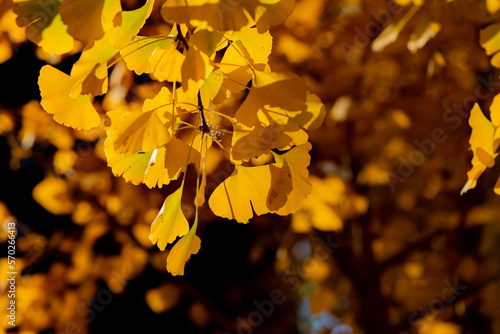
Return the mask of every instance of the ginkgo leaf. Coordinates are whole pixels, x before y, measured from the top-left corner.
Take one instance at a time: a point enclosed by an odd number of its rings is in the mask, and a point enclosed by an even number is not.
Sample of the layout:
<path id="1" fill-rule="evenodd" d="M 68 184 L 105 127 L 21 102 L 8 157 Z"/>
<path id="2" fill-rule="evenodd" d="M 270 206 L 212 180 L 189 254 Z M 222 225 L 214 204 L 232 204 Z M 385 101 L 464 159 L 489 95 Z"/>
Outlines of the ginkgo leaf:
<path id="1" fill-rule="evenodd" d="M 157 184 L 159 188 L 170 183 L 170 181 L 177 179 L 181 173 L 185 171 L 188 164 L 198 162 L 200 159 L 200 153 L 184 142 L 184 141 L 174 137 L 165 145 L 153 151 L 153 155 L 151 157 L 146 171 L 145 172 L 144 183 L 150 188 L 155 187 Z"/>
<path id="2" fill-rule="evenodd" d="M 468 180 L 461 192 L 462 194 L 476 186 L 477 180 L 487 167 L 492 167 L 494 164 L 494 157 L 495 155 L 493 151 L 494 131 L 495 131 L 494 127 L 488 119 L 484 115 L 477 103 L 476 103 L 471 111 L 469 121 L 472 131 L 469 142 L 471 146 L 471 149 L 474 155 L 472 161 L 472 169 L 467 173 L 468 177 Z"/>
<path id="3" fill-rule="evenodd" d="M 306 100 L 306 90 L 305 85 L 302 79 L 296 75 L 291 73 L 278 73 L 274 72 L 268 73 L 255 71 L 255 76 L 252 83 L 252 87 L 247 97 L 236 113 L 235 117 L 237 121 L 247 126 L 253 126 L 259 123 L 268 124 L 274 123 L 283 125 L 287 123 L 290 117 L 296 116 L 303 110 Z"/>
<path id="4" fill-rule="evenodd" d="M 102 39 L 87 45 L 83 50 L 79 59 L 73 66 L 70 74 L 71 78 L 71 83 L 70 87 L 72 96 L 77 96 L 81 94 L 90 94 L 93 96 L 98 96 L 107 92 L 108 86 L 108 74 L 107 61 L 113 57 L 117 52 L 113 47 L 108 39 Z"/>
<path id="5" fill-rule="evenodd" d="M 75 98 L 70 95 L 70 86 L 71 77 L 49 65 L 46 65 L 41 68 L 38 82 L 41 93 L 41 105 L 47 112 L 54 115 L 54 120 L 61 124 L 80 130 L 87 130 L 100 125 L 100 117 L 93 106 L 91 97 L 87 95 L 81 95 Z"/>
<path id="6" fill-rule="evenodd" d="M 186 58 L 186 56 L 178 51 L 172 43 L 168 48 L 157 47 L 149 59 L 150 72 L 150 77 L 161 82 L 163 81 L 176 82 L 181 82 L 182 80 L 181 68 Z"/>
<path id="7" fill-rule="evenodd" d="M 252 208 L 258 216 L 270 212 L 285 215 L 292 213 L 300 209 L 301 203 L 308 195 L 311 188 L 307 180 L 308 174 L 307 168 L 310 158 L 308 152 L 312 146 L 308 143 L 292 149 L 281 156 L 275 155 L 276 163 L 255 167 L 246 167 L 237 165 L 233 173 L 215 189 L 209 200 L 210 209 L 218 216 L 236 220 L 241 223 L 246 223 L 253 215 Z"/>
<path id="8" fill-rule="evenodd" d="M 179 23 L 189 24 L 199 28 L 220 31 L 238 30 L 248 23 L 248 18 L 243 7 L 233 0 L 170 0 L 165 2 L 161 10 L 164 20 Z"/>
<path id="9" fill-rule="evenodd" d="M 145 173 L 149 165 L 153 152 L 137 152 L 130 155 L 118 154 L 114 151 L 112 141 L 108 138 L 106 138 L 104 145 L 108 166 L 111 167 L 113 174 L 118 177 L 118 176 L 122 175 L 125 180 L 135 185 L 138 185 L 144 182 Z"/>
<path id="10" fill-rule="evenodd" d="M 310 106 L 306 104 L 306 90 L 302 79 L 289 74 L 269 73 L 256 72 L 256 79 L 247 97 L 236 113 L 233 122 L 233 131 L 231 155 L 231 159 L 236 162 L 247 161 L 251 158 L 267 153 L 274 148 L 282 150 L 287 149 L 294 145 L 300 145 L 308 141 L 308 135 L 300 126 L 313 126 L 322 121 L 325 112 L 314 96 L 310 95 Z M 308 108 L 312 111 L 307 112 Z"/>
<path id="11" fill-rule="evenodd" d="M 159 109 L 139 112 L 137 111 L 109 111 L 107 115 L 111 121 L 109 126 L 106 127 L 107 134 L 113 143 L 115 152 L 121 154 L 129 155 L 138 152 L 145 152 L 153 150 L 167 144 L 171 137 L 168 131 L 168 127 L 170 124 L 170 120 L 166 119 L 161 116 L 164 112 Z"/>
<path id="12" fill-rule="evenodd" d="M 169 89 L 164 86 L 154 99 L 147 99 L 143 105 L 142 111 L 109 111 L 107 114 L 111 122 L 106 125 L 106 133 L 113 143 L 114 149 L 116 153 L 129 155 L 138 152 L 144 152 L 151 151 L 168 143 L 171 137 L 169 130 L 171 123 L 170 110 L 169 105 L 171 101 L 171 95 Z M 163 116 L 167 113 L 167 117 Z"/>
<path id="13" fill-rule="evenodd" d="M 105 38 L 108 38 L 115 49 L 119 50 L 127 45 L 143 26 L 146 20 L 150 15 L 154 4 L 154 0 L 147 0 L 143 6 L 137 9 L 129 11 L 121 11 L 114 17 L 113 21 L 114 27 L 106 31 Z"/>
<path id="14" fill-rule="evenodd" d="M 212 103 L 216 105 L 221 103 L 225 101 L 229 96 L 229 92 L 223 85 L 223 76 L 220 69 L 217 69 L 209 74 L 209 75 L 205 80 L 203 84 L 200 88 L 200 96 L 202 105 L 208 107 Z"/>
<path id="15" fill-rule="evenodd" d="M 167 263 L 166 268 L 171 274 L 175 276 L 184 274 L 184 269 L 186 261 L 192 256 L 190 255 L 197 254 L 201 246 L 201 241 L 199 237 L 195 234 L 197 225 L 196 221 L 187 234 L 182 237 L 173 247 L 170 252 L 167 258 Z"/>
<path id="16" fill-rule="evenodd" d="M 285 125 L 276 124 L 274 122 L 269 125 L 258 124 L 252 127 L 248 127 L 241 123 L 233 122 L 233 133 L 230 153 L 232 162 L 241 162 L 269 153 L 271 149 L 287 150 L 292 146 L 304 144 L 308 139 L 308 134 L 296 123 L 292 119 Z"/>
<path id="17" fill-rule="evenodd" d="M 293 121 L 303 128 L 309 130 L 314 130 L 318 128 L 322 125 L 324 120 L 326 116 L 326 111 L 325 107 L 320 98 L 316 95 L 308 92 L 306 96 L 306 102 L 303 111 L 299 114 L 293 118 Z"/>
<path id="18" fill-rule="evenodd" d="M 286 192 L 286 199 L 278 201 L 276 200 L 270 201 L 268 198 L 270 212 L 274 212 L 280 215 L 287 215 L 297 211 L 301 207 L 304 200 L 311 191 L 312 187 L 308 179 L 308 172 L 307 168 L 310 163 L 310 157 L 308 153 L 313 146 L 309 143 L 305 143 L 294 148 L 281 155 L 273 153 L 276 163 L 282 163 L 287 170 L 282 176 L 283 180 L 277 180 L 273 188 L 278 189 L 281 182 L 283 187 L 280 193 L 276 191 L 277 197 L 284 195 L 283 188 Z M 273 191 L 271 191 L 269 196 L 273 196 Z"/>
<path id="19" fill-rule="evenodd" d="M 39 46 L 46 52 L 50 54 L 62 54 L 68 52 L 73 49 L 73 37 L 67 33 L 67 27 L 63 22 L 59 13 L 59 6 L 60 1 L 53 1 L 49 4 L 36 0 L 15 0 L 13 10 L 17 16 L 16 23 L 21 27 L 26 27 L 26 37 L 31 41 L 35 43 Z"/>
<path id="20" fill-rule="evenodd" d="M 261 32 L 267 31 L 271 28 L 269 27 L 278 25 L 284 22 L 287 17 L 291 14 L 295 6 L 295 0 L 247 0 L 244 5 L 245 7 L 255 19 L 257 28 Z"/>
<path id="21" fill-rule="evenodd" d="M 166 49 L 175 44 L 173 38 L 174 37 L 158 37 L 136 36 L 127 46 L 120 50 L 121 55 L 125 61 L 128 69 L 139 75 L 145 73 L 152 73 L 152 68 L 150 65 L 150 58 L 157 52 L 156 48 Z"/>
<path id="22" fill-rule="evenodd" d="M 166 198 L 156 218 L 151 226 L 151 233 L 149 238 L 153 244 L 157 244 L 158 248 L 163 251 L 168 243 L 174 242 L 177 237 L 186 235 L 189 229 L 189 224 L 182 211 L 181 206 L 181 202 L 183 190 L 183 183 L 180 188 Z"/>
<path id="23" fill-rule="evenodd" d="M 60 6 L 60 13 L 63 21 L 68 27 L 67 32 L 75 38 L 84 41 L 88 41 L 101 39 L 104 35 L 103 18 L 108 18 L 107 21 L 111 21 L 121 9 L 120 1 L 116 0 L 107 1 L 103 0 L 64 0 Z M 85 12 L 85 16 L 81 14 Z"/>
<path id="24" fill-rule="evenodd" d="M 229 39 L 230 43 L 219 65 L 220 70 L 232 81 L 228 80 L 227 87 L 234 93 L 241 91 L 246 83 L 252 79 L 253 70 L 261 71 L 265 71 L 269 56 L 271 52 L 272 44 L 272 37 L 269 32 L 259 33 L 255 27 L 245 26 L 239 31 L 224 35 Z M 240 85 L 235 83 L 241 83 Z"/>
<path id="25" fill-rule="evenodd" d="M 165 185 L 176 179 L 186 170 L 187 164 L 199 162 L 200 156 L 199 152 L 192 148 L 183 141 L 174 136 L 166 145 L 149 152 L 137 152 L 130 155 L 120 154 L 116 153 L 113 148 L 113 144 L 109 138 L 106 139 L 104 146 L 108 164 L 115 176 L 123 176 L 126 181 L 137 185 L 143 183 L 150 188 L 157 186 L 160 188 Z"/>
<path id="26" fill-rule="evenodd" d="M 169 82 L 181 81 L 181 68 L 186 56 L 177 50 L 178 43 L 175 39 L 179 27 L 176 24 L 168 36 L 153 37 L 141 36 L 134 37 L 130 44 L 124 47 L 120 52 L 127 64 L 127 67 L 138 74 L 149 73 L 152 78 L 159 81 L 171 81 Z"/>
<path id="27" fill-rule="evenodd" d="M 79 59 L 73 66 L 71 73 L 72 83 L 71 91 L 72 95 L 76 97 L 80 94 L 89 94 L 96 96 L 104 94 L 108 90 L 107 66 L 107 62 L 116 55 L 121 48 L 128 44 L 131 39 L 136 35 L 145 22 L 146 18 L 150 15 L 154 0 L 148 0 L 144 6 L 132 11 L 120 11 L 115 18 L 119 18 L 118 22 L 113 22 L 117 25 L 105 32 L 103 38 L 87 45 L 84 49 Z"/>
<path id="28" fill-rule="evenodd" d="M 188 92 L 192 95 L 196 94 L 201 86 L 202 86 L 204 81 L 212 71 L 214 67 L 212 62 L 206 54 L 200 50 L 194 45 L 192 45 L 187 52 L 186 57 L 181 67 L 182 87 L 185 92 Z"/>
<path id="29" fill-rule="evenodd" d="M 204 53 L 212 60 L 213 60 L 216 51 L 223 49 L 227 44 L 223 37 L 222 33 L 211 31 L 204 29 L 197 28 L 193 33 L 190 38 L 188 44 L 191 45 L 195 45 L 200 51 Z"/>

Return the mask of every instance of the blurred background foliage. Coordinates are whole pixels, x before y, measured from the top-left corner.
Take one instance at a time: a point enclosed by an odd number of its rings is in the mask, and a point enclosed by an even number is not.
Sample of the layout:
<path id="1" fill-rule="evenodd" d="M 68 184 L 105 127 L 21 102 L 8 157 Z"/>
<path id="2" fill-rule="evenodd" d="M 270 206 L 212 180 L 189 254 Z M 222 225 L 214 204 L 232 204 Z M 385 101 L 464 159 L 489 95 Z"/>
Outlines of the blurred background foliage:
<path id="1" fill-rule="evenodd" d="M 107 167 L 103 149 L 104 127 L 83 133 L 59 125 L 39 106 L 38 71 L 47 62 L 67 71 L 80 55 L 77 49 L 68 57 L 48 55 L 24 39 L 24 30 L 16 26 L 11 0 L 0 1 L 0 212 L 2 249 L 6 249 L 7 221 L 17 221 L 17 329 L 21 333 L 55 333 L 148 332 L 153 329 L 168 333 L 416 333 L 427 334 L 500 333 L 500 199 L 492 190 L 499 168 L 487 170 L 474 189 L 460 196 L 470 165 L 468 113 L 476 101 L 486 111 L 500 87 L 499 73 L 480 44 L 480 30 L 500 20 L 499 3 L 495 0 L 297 0 L 295 12 L 282 25 L 272 29 L 274 44 L 270 64 L 273 71 L 291 71 L 303 77 L 309 90 L 321 97 L 329 112 L 322 127 L 310 133 L 312 145 L 310 171 L 313 190 L 303 208 L 289 218 L 271 215 L 254 218 L 247 226 L 215 217 L 206 206 L 202 207 L 199 233 L 204 243 L 201 251 L 188 262 L 184 277 L 172 277 L 165 271 L 166 252 L 159 252 L 148 239 L 150 226 L 165 196 L 178 187 L 176 182 L 159 190 L 127 184 Z M 126 71 L 124 62 L 118 62 L 110 74 L 110 91 L 93 104 L 103 112 L 121 103 L 136 103 L 156 95 L 162 84 Z M 147 34 L 165 30 L 159 10 L 164 1 L 156 1 L 153 13 L 142 30 Z M 2 306 L 7 302 L 6 261 L 3 251 L 0 286 Z M 183 209 L 188 219 L 193 217 L 193 193 L 186 196 Z M 210 167 L 217 182 L 229 175 L 223 165 Z M 124 8 L 138 8 L 143 1 L 122 1 Z M 3 315 L 0 328 L 9 328 Z"/>

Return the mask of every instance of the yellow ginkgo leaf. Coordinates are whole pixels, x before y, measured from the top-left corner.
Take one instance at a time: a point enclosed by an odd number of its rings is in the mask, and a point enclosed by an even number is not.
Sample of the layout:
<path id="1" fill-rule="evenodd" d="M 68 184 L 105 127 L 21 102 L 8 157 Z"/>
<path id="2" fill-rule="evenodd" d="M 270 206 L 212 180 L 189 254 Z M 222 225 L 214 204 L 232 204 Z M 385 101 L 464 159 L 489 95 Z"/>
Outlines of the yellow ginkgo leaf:
<path id="1" fill-rule="evenodd" d="M 468 173 L 468 180 L 461 192 L 462 194 L 476 186 L 477 180 L 487 167 L 492 167 L 494 164 L 494 154 L 493 149 L 494 133 L 495 129 L 491 122 L 485 117 L 478 104 L 476 103 L 471 111 L 469 122 L 470 127 L 471 126 L 472 130 L 469 142 L 471 146 L 471 149 L 474 155 L 472 161 L 472 168 Z"/>
<path id="2" fill-rule="evenodd" d="M 149 59 L 150 74 L 151 78 L 158 81 L 181 82 L 182 78 L 181 69 L 186 57 L 185 55 L 181 53 L 176 49 L 175 44 L 171 44 L 166 48 L 157 47 Z"/>
<path id="3" fill-rule="evenodd" d="M 168 243 L 174 242 L 177 237 L 186 235 L 189 229 L 189 224 L 182 211 L 181 206 L 181 202 L 183 190 L 183 183 L 180 188 L 166 198 L 156 218 L 151 226 L 151 233 L 149 238 L 153 244 L 157 244 L 158 248 L 163 251 Z"/>
<path id="4" fill-rule="evenodd" d="M 308 130 L 314 130 L 320 127 L 324 120 L 326 115 L 326 111 L 325 107 L 320 98 L 316 95 L 308 92 L 306 98 L 306 103 L 302 112 L 293 118 L 293 121 L 297 123 L 301 127 Z"/>
<path id="5" fill-rule="evenodd" d="M 108 22 L 112 20 L 121 9 L 120 1 L 116 0 L 109 1 L 101 0 L 64 0 L 60 6 L 60 13 L 63 21 L 68 27 L 67 32 L 75 38 L 82 41 L 88 41 L 101 39 L 104 35 L 103 21 L 106 17 Z M 85 16 L 81 14 L 85 12 Z"/>
<path id="6" fill-rule="evenodd" d="M 275 154 L 276 163 L 255 167 L 247 167 L 236 165 L 234 173 L 218 186 L 212 194 L 209 200 L 210 209 L 218 216 L 236 220 L 241 223 L 246 223 L 253 215 L 252 208 L 258 216 L 269 212 L 284 215 L 290 214 L 300 209 L 302 202 L 310 192 L 310 185 L 307 180 L 308 174 L 307 168 L 310 158 L 308 152 L 312 146 L 308 143 L 294 148 L 281 156 Z"/>
<path id="7" fill-rule="evenodd" d="M 284 22 L 287 17 L 291 14 L 295 6 L 295 0 L 247 0 L 243 3 L 245 7 L 255 19 L 257 27 L 260 32 L 268 31 L 270 27 L 278 25 Z"/>
<path id="8" fill-rule="evenodd" d="M 48 176 L 33 188 L 33 198 L 42 206 L 51 213 L 58 215 L 62 215 L 71 213 L 74 207 L 74 204 L 69 193 L 69 191 L 67 183 L 61 179 L 53 176 Z"/>
<path id="9" fill-rule="evenodd" d="M 269 125 L 258 124 L 252 127 L 248 127 L 241 123 L 233 122 L 233 132 L 231 148 L 231 160 L 235 162 L 247 161 L 250 159 L 269 153 L 272 149 L 285 150 L 290 148 L 295 145 L 300 145 L 306 143 L 308 139 L 308 134 L 291 118 L 288 123 L 284 125 L 277 124 L 273 122 Z"/>
<path id="10" fill-rule="evenodd" d="M 81 94 L 90 94 L 93 96 L 98 96 L 107 92 L 108 86 L 108 76 L 107 61 L 113 57 L 118 52 L 113 47 L 108 39 L 104 38 L 86 46 L 83 50 L 79 59 L 73 66 L 70 74 L 71 78 L 71 83 L 70 87 L 72 96 L 78 96 Z"/>
<path id="11" fill-rule="evenodd" d="M 170 181 L 177 179 L 181 173 L 185 171 L 188 164 L 198 162 L 200 158 L 200 153 L 192 148 L 182 140 L 175 137 L 173 137 L 166 145 L 155 150 L 151 157 L 146 171 L 145 172 L 144 183 L 150 188 L 155 187 L 157 184 L 159 188 L 170 183 Z"/>
<path id="12" fill-rule="evenodd" d="M 54 115 L 54 120 L 61 124 L 80 130 L 87 130 L 100 125 L 100 117 L 92 104 L 92 98 L 88 95 L 81 95 L 75 98 L 70 95 L 70 86 L 71 77 L 49 65 L 46 65 L 41 68 L 38 82 L 41 94 L 41 105 L 47 112 Z"/>
<path id="13" fill-rule="evenodd" d="M 214 60 L 215 52 L 220 50 L 224 48 L 227 44 L 226 40 L 223 39 L 223 35 L 219 32 L 209 31 L 209 30 L 197 28 L 193 33 L 189 39 L 188 45 L 195 45 L 200 51 L 204 53 L 212 60 Z"/>
<path id="14" fill-rule="evenodd" d="M 315 129 L 321 125 L 327 112 L 324 106 L 316 95 L 308 93 L 306 103 L 303 108 L 303 111 L 293 118 L 289 118 L 285 125 L 277 123 L 272 118 L 267 124 L 263 122 L 253 126 L 248 126 L 233 119 L 233 130 L 231 155 L 231 159 L 236 162 L 247 161 L 251 158 L 255 157 L 268 153 L 272 149 L 286 150 L 292 147 L 306 143 L 308 139 L 308 134 L 302 129 Z"/>
<path id="15" fill-rule="evenodd" d="M 80 94 L 89 94 L 96 96 L 106 93 L 108 88 L 107 67 L 107 62 L 117 54 L 119 50 L 128 44 L 144 24 L 146 19 L 150 14 L 154 0 L 148 0 L 146 4 L 136 10 L 130 11 L 121 11 L 116 14 L 113 22 L 114 26 L 106 31 L 103 37 L 93 43 L 87 44 L 78 60 L 73 66 L 71 73 L 71 94 L 76 97 Z M 110 5 L 110 12 L 114 8 Z M 109 6 L 105 5 L 105 10 Z"/>
<path id="16" fill-rule="evenodd" d="M 67 27 L 63 22 L 59 13 L 59 5 L 60 1 L 53 1 L 50 4 L 36 0 L 15 0 L 13 10 L 17 16 L 16 23 L 21 27 L 26 27 L 26 37 L 33 42 L 42 47 L 44 51 L 50 54 L 62 54 L 73 50 L 73 37 L 67 33 Z"/>
<path id="17" fill-rule="evenodd" d="M 184 274 L 184 269 L 186 261 L 189 259 L 192 254 L 197 254 L 201 246 L 201 241 L 199 237 L 195 234 L 197 225 L 196 221 L 187 234 L 182 237 L 173 247 L 170 252 L 167 258 L 167 264 L 166 268 L 171 274 L 175 276 Z"/>
<path id="18" fill-rule="evenodd" d="M 106 139 L 104 146 L 108 164 L 115 176 L 123 176 L 126 181 L 136 185 L 143 183 L 150 188 L 157 186 L 160 188 L 165 185 L 178 178 L 181 173 L 185 172 L 187 164 L 199 162 L 200 157 L 200 153 L 178 138 L 174 137 L 166 145 L 149 152 L 137 152 L 130 155 L 120 154 L 116 153 L 113 148 L 113 144 L 109 138 Z"/>
<path id="19" fill-rule="evenodd" d="M 252 87 L 247 97 L 234 116 L 238 122 L 250 127 L 256 125 L 260 122 L 264 124 L 269 124 L 273 123 L 285 125 L 291 117 L 297 116 L 303 110 L 306 100 L 306 90 L 305 85 L 302 79 L 296 75 L 291 73 L 277 73 L 275 72 L 267 73 L 259 71 L 255 71 L 255 76 L 252 83 Z"/>
<path id="20" fill-rule="evenodd" d="M 187 52 L 186 57 L 181 67 L 182 87 L 185 92 L 189 92 L 191 95 L 195 95 L 203 84 L 204 81 L 212 71 L 214 67 L 212 62 L 206 54 L 200 50 L 194 45 L 192 45 Z"/>
<path id="21" fill-rule="evenodd" d="M 220 70 L 229 78 L 227 85 L 230 90 L 235 93 L 244 89 L 247 82 L 252 79 L 252 70 L 265 71 L 272 46 L 272 37 L 268 31 L 264 33 L 259 33 L 255 27 L 245 26 L 239 31 L 230 33 L 226 33 L 225 38 L 231 41 L 219 65 Z"/>
<path id="22" fill-rule="evenodd" d="M 209 74 L 209 75 L 205 80 L 203 84 L 200 88 L 200 96 L 202 105 L 208 107 L 212 103 L 216 105 L 221 103 L 225 101 L 229 96 L 229 92 L 223 85 L 223 76 L 221 71 L 222 70 L 218 69 Z"/>
<path id="23" fill-rule="evenodd" d="M 107 134 L 113 143 L 115 152 L 121 154 L 129 155 L 138 152 L 144 152 L 151 151 L 166 144 L 170 139 L 170 135 L 167 130 L 168 120 L 162 120 L 159 110 L 143 111 L 144 112 L 130 111 L 111 111 L 106 114 L 111 120 L 110 124 L 106 129 Z"/>
<path id="24" fill-rule="evenodd" d="M 233 0 L 169 0 L 164 3 L 161 12 L 164 20 L 179 23 L 189 24 L 199 28 L 220 31 L 238 30 L 248 23 L 248 18 L 243 7 Z"/>
<path id="25" fill-rule="evenodd" d="M 133 71 L 138 75 L 151 72 L 151 68 L 149 60 L 152 55 L 156 53 L 156 48 L 165 49 L 174 44 L 173 37 L 158 37 L 136 36 L 127 46 L 120 50 L 121 55 L 125 61 L 129 70 Z"/>
<path id="26" fill-rule="evenodd" d="M 180 70 L 186 56 L 177 50 L 177 42 L 174 40 L 177 33 L 177 26 L 174 27 L 168 36 L 155 37 L 139 36 L 134 37 L 130 44 L 121 49 L 120 53 L 126 62 L 128 69 L 133 71 L 138 74 L 149 73 L 152 78 L 159 81 L 171 81 L 169 82 L 181 81 L 181 74 Z"/>
<path id="27" fill-rule="evenodd" d="M 171 122 L 171 117 L 164 117 L 165 114 L 170 115 L 169 110 L 170 92 L 165 86 L 154 99 L 145 101 L 141 112 L 137 111 L 109 111 L 107 114 L 111 122 L 106 127 L 106 131 L 114 146 L 115 153 L 129 155 L 138 152 L 148 152 L 167 144 L 171 137 L 169 130 Z"/>
<path id="28" fill-rule="evenodd" d="M 113 174 L 118 177 L 118 176 L 122 175 L 125 180 L 135 185 L 138 185 L 144 182 L 145 173 L 150 162 L 153 152 L 137 152 L 130 155 L 119 154 L 114 151 L 112 141 L 108 138 L 105 139 L 104 147 L 108 166 L 111 167 Z"/>
<path id="29" fill-rule="evenodd" d="M 276 163 L 282 163 L 286 170 L 281 176 L 282 179 L 276 179 L 272 186 L 276 190 L 282 187 L 280 193 L 277 197 L 284 194 L 283 189 L 286 193 L 286 198 L 280 201 L 268 199 L 268 207 L 270 211 L 282 215 L 287 215 L 297 211 L 301 207 L 304 200 L 311 191 L 312 187 L 308 179 L 308 172 L 307 168 L 310 163 L 310 157 L 308 153 L 312 147 L 311 143 L 307 143 L 297 146 L 283 154 L 279 155 L 273 152 Z M 274 194 L 272 189 L 269 196 Z"/>
<path id="30" fill-rule="evenodd" d="M 128 11 L 120 11 L 113 19 L 113 28 L 106 31 L 104 38 L 108 38 L 113 46 L 117 51 L 129 44 L 133 37 L 137 35 L 137 34 L 144 24 L 146 20 L 150 15 L 154 4 L 154 0 L 147 0 L 143 6 L 134 10 Z"/>

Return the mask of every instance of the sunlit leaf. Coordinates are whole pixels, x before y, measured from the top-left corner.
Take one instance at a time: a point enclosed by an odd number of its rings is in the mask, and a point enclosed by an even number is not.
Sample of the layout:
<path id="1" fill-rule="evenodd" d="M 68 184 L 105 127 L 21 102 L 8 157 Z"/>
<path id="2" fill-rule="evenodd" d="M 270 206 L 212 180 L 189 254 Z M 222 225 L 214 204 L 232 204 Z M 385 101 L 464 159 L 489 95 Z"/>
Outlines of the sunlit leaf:
<path id="1" fill-rule="evenodd" d="M 232 0 L 170 0 L 165 2 L 162 8 L 161 13 L 163 17 L 166 21 L 172 21 L 178 23 L 190 24 L 200 28 L 220 31 L 237 30 L 246 25 L 248 21 L 247 15 L 242 7 L 237 3 Z"/>
<path id="2" fill-rule="evenodd" d="M 260 32 L 268 31 L 271 26 L 275 26 L 281 24 L 292 12 L 295 6 L 295 0 L 246 0 L 244 3 L 245 8 L 249 11 L 254 18 L 256 22 L 257 27 Z"/>
<path id="3" fill-rule="evenodd" d="M 88 41 L 101 39 L 104 35 L 103 21 L 112 22 L 117 13 L 121 10 L 120 1 L 114 0 L 109 1 L 101 0 L 64 0 L 60 6 L 60 12 L 63 22 L 68 26 L 67 30 L 70 35 L 77 39 L 84 41 Z M 85 12 L 85 16 L 81 14 Z"/>
<path id="4" fill-rule="evenodd" d="M 71 83 L 71 77 L 49 65 L 45 65 L 40 71 L 40 76 L 38 82 L 42 96 L 41 104 L 47 112 L 54 115 L 54 120 L 61 124 L 80 130 L 86 130 L 100 125 L 100 117 L 93 106 L 91 97 L 88 95 L 80 95 L 74 98 L 70 95 Z"/>
<path id="5" fill-rule="evenodd" d="M 173 137 L 166 145 L 155 150 L 151 157 L 146 171 L 145 172 L 144 183 L 150 188 L 155 187 L 157 184 L 159 188 L 170 183 L 170 181 L 177 179 L 182 172 L 185 172 L 187 164 L 196 163 L 200 158 L 200 153 L 192 148 L 183 141 L 175 137 Z"/>
<path id="6" fill-rule="evenodd" d="M 201 246 L 201 241 L 199 237 L 195 234 L 196 230 L 196 223 L 189 231 L 186 235 L 185 235 L 174 245 L 169 254 L 167 258 L 167 264 L 166 268 L 171 274 L 175 276 L 184 274 L 184 269 L 186 261 L 192 256 L 190 255 L 197 254 Z"/>
<path id="7" fill-rule="evenodd" d="M 204 81 L 209 75 L 212 71 L 214 67 L 212 62 L 206 54 L 193 45 L 188 50 L 184 61 L 181 68 L 182 86 L 183 90 L 192 94 L 196 94 L 196 93 L 203 84 Z"/>
<path id="8" fill-rule="evenodd" d="M 227 218 L 236 220 L 241 223 L 246 223 L 253 215 L 252 208 L 258 216 L 270 212 L 286 215 L 297 211 L 309 193 L 311 188 L 307 179 L 308 173 L 307 169 L 310 159 L 308 152 L 312 146 L 308 143 L 294 148 L 281 156 L 275 155 L 276 163 L 255 167 L 236 166 L 233 174 L 220 184 L 212 194 L 209 200 L 210 207 L 216 215 Z"/>
<path id="9" fill-rule="evenodd" d="M 129 155 L 138 152 L 144 152 L 151 151 L 168 143 L 171 137 L 168 131 L 168 127 L 171 121 L 162 117 L 163 111 L 159 109 L 154 109 L 140 112 L 138 111 L 111 111 L 106 114 L 111 120 L 110 124 L 106 127 L 106 131 L 113 144 L 116 153 Z"/>
<path id="10" fill-rule="evenodd" d="M 16 21 L 19 26 L 26 27 L 26 34 L 27 38 L 41 47 L 45 52 L 50 53 L 62 54 L 70 51 L 73 47 L 73 37 L 66 32 L 67 27 L 63 22 L 59 13 L 59 5 L 60 1 L 53 1 L 49 3 L 36 0 L 15 0 L 13 10 L 17 16 Z"/>
<path id="11" fill-rule="evenodd" d="M 165 199 L 164 203 L 151 227 L 151 232 L 150 239 L 152 243 L 157 245 L 160 250 L 165 250 L 166 245 L 175 241 L 177 237 L 185 235 L 189 229 L 189 225 L 181 209 L 181 202 L 183 190 L 183 184 L 182 186 Z"/>

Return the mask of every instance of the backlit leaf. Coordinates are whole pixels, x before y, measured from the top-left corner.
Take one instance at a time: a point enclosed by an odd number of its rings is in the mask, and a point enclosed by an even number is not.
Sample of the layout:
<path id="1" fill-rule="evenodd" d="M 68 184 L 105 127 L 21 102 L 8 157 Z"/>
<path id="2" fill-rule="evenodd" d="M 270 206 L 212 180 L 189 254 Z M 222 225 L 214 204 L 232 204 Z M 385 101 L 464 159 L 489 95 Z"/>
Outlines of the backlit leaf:
<path id="1" fill-rule="evenodd" d="M 54 115 L 54 120 L 61 124 L 80 130 L 86 130 L 100 125 L 100 117 L 93 106 L 91 97 L 88 95 L 80 95 L 75 98 L 71 96 L 70 92 L 71 84 L 71 77 L 49 65 L 45 65 L 40 71 L 40 76 L 38 82 L 42 96 L 41 104 L 47 112 Z"/>
<path id="2" fill-rule="evenodd" d="M 312 146 L 308 143 L 294 148 L 288 152 L 280 156 L 275 155 L 276 163 L 255 167 L 236 166 L 233 173 L 215 189 L 209 200 L 210 207 L 216 215 L 227 218 L 236 220 L 241 223 L 246 223 L 253 215 L 252 208 L 258 216 L 270 212 L 282 215 L 293 213 L 299 209 L 302 202 L 309 193 L 311 188 L 307 180 L 308 173 L 307 169 L 310 159 L 308 152 Z"/>
<path id="3" fill-rule="evenodd" d="M 239 4 L 232 0 L 169 0 L 164 3 L 161 12 L 163 18 L 167 21 L 172 21 L 178 23 L 190 24 L 193 26 L 200 28 L 220 31 L 237 30 L 244 26 L 248 23 L 248 18 L 244 10 Z"/>
<path id="4" fill-rule="evenodd" d="M 109 1 L 101 0 L 64 0 L 60 6 L 60 13 L 63 21 L 68 27 L 67 32 L 75 38 L 84 41 L 96 40 L 101 39 L 104 35 L 103 21 L 106 17 L 108 22 L 112 21 L 116 14 L 121 10 L 120 1 L 114 0 Z M 85 12 L 85 16 L 81 14 Z"/>
<path id="5" fill-rule="evenodd" d="M 70 51 L 73 47 L 73 37 L 66 32 L 67 27 L 63 22 L 59 13 L 59 6 L 60 1 L 53 1 L 49 3 L 36 0 L 15 0 L 13 10 L 17 16 L 16 21 L 20 27 L 26 27 L 26 37 L 33 42 L 42 47 L 45 52 L 49 53 L 62 54 Z"/>
<path id="6" fill-rule="evenodd" d="M 160 250 L 165 250 L 166 245 L 175 241 L 177 237 L 185 235 L 189 229 L 189 225 L 181 209 L 181 202 L 183 190 L 183 186 L 182 186 L 166 198 L 163 205 L 151 226 L 151 232 L 150 239 L 152 243 L 157 245 Z"/>
<path id="7" fill-rule="evenodd" d="M 184 269 L 186 261 L 192 256 L 190 255 L 197 254 L 201 246 L 201 241 L 199 237 L 195 234 L 196 230 L 196 223 L 189 231 L 186 235 L 185 235 L 174 245 L 169 254 L 167 258 L 167 264 L 166 268 L 171 274 L 175 276 L 184 274 Z"/>

